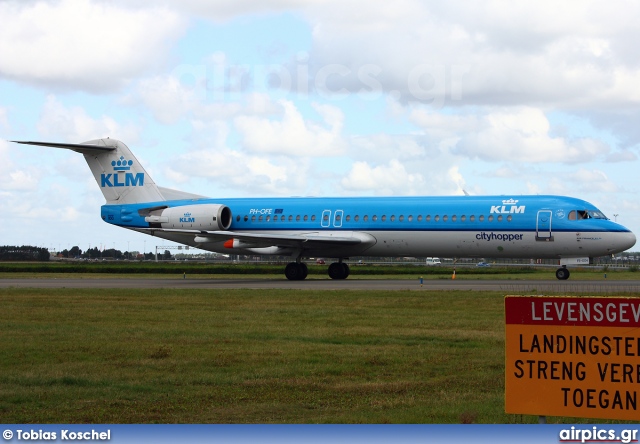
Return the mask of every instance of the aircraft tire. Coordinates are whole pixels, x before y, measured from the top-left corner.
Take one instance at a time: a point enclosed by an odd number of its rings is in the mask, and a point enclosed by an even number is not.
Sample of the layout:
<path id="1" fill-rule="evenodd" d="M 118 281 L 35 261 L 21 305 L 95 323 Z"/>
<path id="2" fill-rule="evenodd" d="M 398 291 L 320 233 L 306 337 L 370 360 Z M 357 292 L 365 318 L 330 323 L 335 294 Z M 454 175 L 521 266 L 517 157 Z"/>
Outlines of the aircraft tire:
<path id="1" fill-rule="evenodd" d="M 291 262 L 285 268 L 285 276 L 290 280 L 294 281 L 299 280 L 303 280 L 307 277 L 308 271 L 307 265 L 303 263 Z"/>
<path id="2" fill-rule="evenodd" d="M 308 274 L 308 268 L 306 264 L 301 262 L 301 263 L 298 264 L 302 272 L 302 278 L 301 276 L 300 280 L 303 280 L 307 278 Z"/>
<path id="3" fill-rule="evenodd" d="M 570 274 L 569 270 L 565 267 L 564 267 L 557 269 L 556 274 L 557 279 L 562 280 L 566 280 L 569 278 Z"/>
<path id="4" fill-rule="evenodd" d="M 329 266 L 328 272 L 330 279 L 346 279 L 350 271 L 348 265 L 343 263 L 335 262 Z"/>

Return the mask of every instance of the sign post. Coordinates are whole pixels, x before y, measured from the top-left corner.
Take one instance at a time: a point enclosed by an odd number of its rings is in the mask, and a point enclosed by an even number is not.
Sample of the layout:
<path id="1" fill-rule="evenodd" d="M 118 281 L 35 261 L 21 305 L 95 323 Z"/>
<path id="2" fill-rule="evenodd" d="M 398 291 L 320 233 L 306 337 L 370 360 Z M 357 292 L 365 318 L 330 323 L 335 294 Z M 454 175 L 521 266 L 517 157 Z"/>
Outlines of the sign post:
<path id="1" fill-rule="evenodd" d="M 506 296 L 505 301 L 506 328 L 505 413 L 611 419 L 639 420 L 640 364 L 640 299 L 612 297 L 566 297 Z"/>

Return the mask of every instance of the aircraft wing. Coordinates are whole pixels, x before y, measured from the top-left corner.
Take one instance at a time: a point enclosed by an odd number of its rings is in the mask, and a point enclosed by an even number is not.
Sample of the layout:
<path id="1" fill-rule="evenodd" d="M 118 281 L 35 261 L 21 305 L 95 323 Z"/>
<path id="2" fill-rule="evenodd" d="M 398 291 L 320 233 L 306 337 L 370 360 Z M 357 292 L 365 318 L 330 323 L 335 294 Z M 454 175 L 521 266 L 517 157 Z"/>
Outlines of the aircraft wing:
<path id="1" fill-rule="evenodd" d="M 306 249 L 313 248 L 334 248 L 338 246 L 351 246 L 371 244 L 376 244 L 376 239 L 367 233 L 347 232 L 331 233 L 309 232 L 297 234 L 267 234 L 224 231 L 214 231 L 171 229 L 145 229 L 152 234 L 157 231 L 175 234 L 193 235 L 197 244 L 233 241 L 239 241 L 249 248 L 266 247 L 293 247 Z"/>

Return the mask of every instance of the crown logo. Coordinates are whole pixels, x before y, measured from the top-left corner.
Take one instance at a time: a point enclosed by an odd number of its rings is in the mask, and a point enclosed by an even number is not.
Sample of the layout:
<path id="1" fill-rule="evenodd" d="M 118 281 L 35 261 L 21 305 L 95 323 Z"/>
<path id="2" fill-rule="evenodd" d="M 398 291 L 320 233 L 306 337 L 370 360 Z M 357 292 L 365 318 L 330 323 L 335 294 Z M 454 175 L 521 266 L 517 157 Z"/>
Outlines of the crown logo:
<path id="1" fill-rule="evenodd" d="M 185 214 L 184 212 L 184 217 L 191 217 L 191 213 L 190 212 L 186 212 Z"/>
<path id="2" fill-rule="evenodd" d="M 515 200 L 511 198 L 511 199 L 502 201 L 503 205 L 514 205 L 518 203 L 518 200 Z"/>
<path id="3" fill-rule="evenodd" d="M 114 167 L 114 171 L 129 171 L 131 166 L 134 162 L 131 160 L 125 160 L 124 156 L 120 156 L 119 160 L 115 161 L 115 160 L 111 162 L 112 166 Z"/>

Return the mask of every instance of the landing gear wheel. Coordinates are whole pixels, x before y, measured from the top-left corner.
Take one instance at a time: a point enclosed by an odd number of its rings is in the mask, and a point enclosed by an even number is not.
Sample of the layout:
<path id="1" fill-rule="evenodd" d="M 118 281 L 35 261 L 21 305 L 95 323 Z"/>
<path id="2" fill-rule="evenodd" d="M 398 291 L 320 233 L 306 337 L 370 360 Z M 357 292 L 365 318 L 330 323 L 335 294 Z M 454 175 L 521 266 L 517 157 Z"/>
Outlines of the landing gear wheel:
<path id="1" fill-rule="evenodd" d="M 348 265 L 344 263 L 338 262 L 334 262 L 329 266 L 328 271 L 329 277 L 332 279 L 346 279 L 350 273 L 350 269 Z"/>
<path id="2" fill-rule="evenodd" d="M 292 262 L 286 265 L 285 272 L 285 276 L 290 280 L 303 280 L 307 277 L 308 271 L 306 264 L 302 263 Z"/>
<path id="3" fill-rule="evenodd" d="M 558 269 L 557 268 L 556 275 L 557 279 L 562 280 L 566 280 L 569 278 L 570 274 L 569 270 L 567 268 L 563 267 Z"/>

